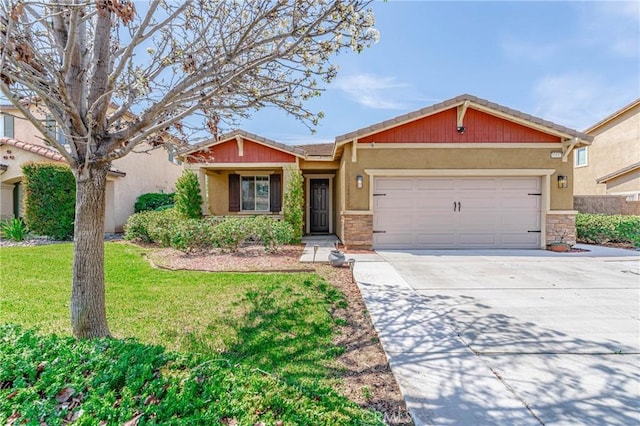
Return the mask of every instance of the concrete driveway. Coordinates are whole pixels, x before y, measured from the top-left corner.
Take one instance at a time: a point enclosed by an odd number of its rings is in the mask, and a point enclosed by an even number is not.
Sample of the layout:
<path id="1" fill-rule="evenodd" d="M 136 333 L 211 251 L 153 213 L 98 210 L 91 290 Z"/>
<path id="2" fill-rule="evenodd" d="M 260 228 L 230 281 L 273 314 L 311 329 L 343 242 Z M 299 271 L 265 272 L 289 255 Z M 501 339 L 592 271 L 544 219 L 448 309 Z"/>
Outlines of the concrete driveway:
<path id="1" fill-rule="evenodd" d="M 385 261 L 356 261 L 354 273 L 396 377 L 417 425 L 442 424 L 501 424 L 632 425 L 640 422 L 640 253 L 595 247 L 588 252 L 560 254 L 537 250 L 513 251 L 389 251 L 377 252 Z"/>

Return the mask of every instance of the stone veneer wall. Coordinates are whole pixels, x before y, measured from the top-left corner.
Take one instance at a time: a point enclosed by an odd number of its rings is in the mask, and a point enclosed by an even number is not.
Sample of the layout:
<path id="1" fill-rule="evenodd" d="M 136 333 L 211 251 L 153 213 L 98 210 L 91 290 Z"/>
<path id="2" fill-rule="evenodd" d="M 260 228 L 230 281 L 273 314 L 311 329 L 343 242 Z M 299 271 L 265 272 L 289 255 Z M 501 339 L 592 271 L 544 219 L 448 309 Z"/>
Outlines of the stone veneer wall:
<path id="1" fill-rule="evenodd" d="M 343 243 L 347 249 L 353 248 L 368 249 L 372 249 L 373 241 L 373 215 L 369 214 L 342 214 L 341 219 L 342 237 Z"/>
<path id="2" fill-rule="evenodd" d="M 555 213 L 550 211 L 546 216 L 546 243 L 548 244 L 560 240 L 560 237 L 564 235 L 563 241 L 571 245 L 576 244 L 576 227 L 575 223 L 576 213 L 562 212 Z"/>

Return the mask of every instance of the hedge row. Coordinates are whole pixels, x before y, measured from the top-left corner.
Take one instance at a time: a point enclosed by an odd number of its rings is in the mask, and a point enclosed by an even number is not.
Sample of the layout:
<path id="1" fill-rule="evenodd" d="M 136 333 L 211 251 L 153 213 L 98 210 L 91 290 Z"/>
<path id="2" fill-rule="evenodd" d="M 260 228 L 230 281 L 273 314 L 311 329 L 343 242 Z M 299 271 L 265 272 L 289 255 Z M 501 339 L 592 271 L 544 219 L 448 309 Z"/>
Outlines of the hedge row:
<path id="1" fill-rule="evenodd" d="M 45 235 L 58 240 L 72 239 L 74 232 L 76 186 L 75 178 L 67 165 L 28 162 L 22 166 L 24 176 L 25 194 L 25 222 L 31 232 L 37 235 Z"/>
<path id="2" fill-rule="evenodd" d="M 293 228 L 287 222 L 275 220 L 267 216 L 260 216 L 240 218 L 236 217 L 209 217 L 201 219 L 185 219 L 176 210 L 172 208 L 167 210 L 142 212 L 130 216 L 125 227 L 125 239 L 148 242 L 185 251 L 207 250 L 213 248 L 221 248 L 226 250 L 235 251 L 242 245 L 253 244 L 262 244 L 266 250 L 273 251 L 280 245 L 292 243 L 294 236 Z"/>
<path id="3" fill-rule="evenodd" d="M 640 216 L 589 214 L 578 214 L 576 218 L 577 238 L 579 242 L 597 244 L 601 244 L 609 242 L 616 243 L 629 243 L 640 248 Z"/>
<path id="4" fill-rule="evenodd" d="M 174 201 L 175 193 L 147 193 L 139 196 L 136 201 L 134 207 L 134 212 L 137 213 L 145 211 L 151 211 L 168 206 L 174 206 Z"/>

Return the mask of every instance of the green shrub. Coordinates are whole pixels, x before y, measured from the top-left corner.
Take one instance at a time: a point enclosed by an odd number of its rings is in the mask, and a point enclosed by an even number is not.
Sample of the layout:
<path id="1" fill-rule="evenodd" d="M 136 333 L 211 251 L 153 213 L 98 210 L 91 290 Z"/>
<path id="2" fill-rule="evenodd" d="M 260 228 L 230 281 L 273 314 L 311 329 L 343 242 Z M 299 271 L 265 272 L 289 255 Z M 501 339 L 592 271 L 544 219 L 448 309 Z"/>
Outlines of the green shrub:
<path id="1" fill-rule="evenodd" d="M 151 211 L 136 213 L 130 216 L 125 227 L 124 237 L 128 240 L 136 240 L 153 243 L 165 247 L 170 247 L 184 251 L 193 251 L 217 248 L 234 251 L 244 244 L 257 243 L 264 245 L 265 250 L 274 251 L 279 245 L 291 243 L 294 237 L 294 230 L 288 222 L 275 220 L 268 216 L 244 217 L 227 217 L 223 218 L 211 217 L 200 219 L 186 219 L 177 213 L 176 209 L 171 208 L 161 211 Z"/>
<path id="2" fill-rule="evenodd" d="M 289 244 L 294 240 L 294 230 L 290 223 L 284 221 L 274 220 L 273 218 L 266 216 L 258 216 L 252 219 L 252 233 L 257 241 L 264 245 L 265 250 L 272 251 L 276 250 L 278 245 Z"/>
<path id="3" fill-rule="evenodd" d="M 75 178 L 68 166 L 48 163 L 37 163 L 29 162 L 22 166 L 24 176 L 25 194 L 25 222 L 32 233 L 51 237 L 58 240 L 68 239 L 73 236 L 74 227 L 76 187 Z"/>
<path id="4" fill-rule="evenodd" d="M 616 243 L 629 243 L 640 248 L 640 216 L 634 216 L 591 214 L 578 214 L 576 218 L 577 238 L 579 242 L 601 244 L 609 242 Z"/>
<path id="5" fill-rule="evenodd" d="M 292 242 L 296 243 L 300 243 L 303 235 L 304 196 L 303 189 L 304 179 L 301 170 L 290 167 L 287 170 L 289 177 L 284 199 L 284 220 L 291 225 L 294 232 Z"/>
<path id="6" fill-rule="evenodd" d="M 185 170 L 182 175 L 178 179 L 176 183 L 175 203 L 175 207 L 178 213 L 185 218 L 198 219 L 202 217 L 202 197 L 200 191 L 200 187 L 197 175 L 192 170 Z"/>
<path id="7" fill-rule="evenodd" d="M 170 246 L 175 230 L 176 223 L 182 220 L 175 209 L 171 208 L 161 211 L 149 211 L 132 214 L 128 219 L 124 229 L 124 237 L 128 240 L 138 240 L 155 243 L 165 247 Z"/>
<path id="8" fill-rule="evenodd" d="M 175 223 L 172 230 L 170 244 L 172 248 L 184 251 L 193 251 L 210 249 L 216 245 L 214 228 L 216 221 L 212 218 L 205 218 L 203 219 L 182 219 Z"/>
<path id="9" fill-rule="evenodd" d="M 136 213 L 146 211 L 156 210 L 160 208 L 167 208 L 174 205 L 174 193 L 147 193 L 139 196 L 136 201 L 134 207 L 134 212 Z"/>
<path id="10" fill-rule="evenodd" d="M 227 250 L 236 251 L 241 244 L 246 242 L 252 233 L 252 227 L 248 218 L 234 217 L 227 217 L 217 223 L 213 230 L 213 240 L 216 246 Z"/>
<path id="11" fill-rule="evenodd" d="M 25 223 L 19 218 L 15 218 L 0 222 L 0 232 L 2 233 L 3 237 L 15 241 L 22 241 L 25 239 L 28 232 L 28 229 Z"/>

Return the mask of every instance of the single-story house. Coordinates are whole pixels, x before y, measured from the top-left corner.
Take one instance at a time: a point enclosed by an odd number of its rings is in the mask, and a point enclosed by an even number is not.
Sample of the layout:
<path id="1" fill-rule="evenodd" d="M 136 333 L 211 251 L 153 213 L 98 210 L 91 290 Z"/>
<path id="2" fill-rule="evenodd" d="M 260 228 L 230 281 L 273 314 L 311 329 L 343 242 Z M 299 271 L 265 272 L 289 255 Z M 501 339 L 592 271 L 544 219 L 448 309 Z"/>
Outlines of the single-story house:
<path id="1" fill-rule="evenodd" d="M 139 195 L 150 192 L 174 192 L 175 182 L 182 172 L 182 167 L 173 154 L 163 149 L 156 149 L 148 152 L 133 152 L 124 157 L 113 162 L 112 169 L 107 177 L 105 217 L 105 232 L 121 232 L 128 218 L 134 211 L 134 204 Z M 45 143 L 38 130 L 12 105 L 0 105 L 0 220 L 23 216 L 24 212 L 22 183 L 23 177 L 21 165 L 27 162 L 44 162 L 65 163 L 64 157 Z M 64 137 L 56 127 L 55 121 L 51 117 L 43 116 L 43 123 L 62 140 Z"/>
<path id="2" fill-rule="evenodd" d="M 348 248 L 404 249 L 541 248 L 561 238 L 575 244 L 575 214 L 573 207 L 573 149 L 590 144 L 591 136 L 470 95 L 461 96 L 336 137 L 334 144 L 291 146 L 239 130 L 191 147 L 179 155 L 187 167 L 198 172 L 204 195 L 203 212 L 215 215 L 271 215 L 278 218 L 282 215 L 282 198 L 291 169 L 300 170 L 304 176 L 305 198 L 305 231 L 310 234 L 335 233 Z"/>

